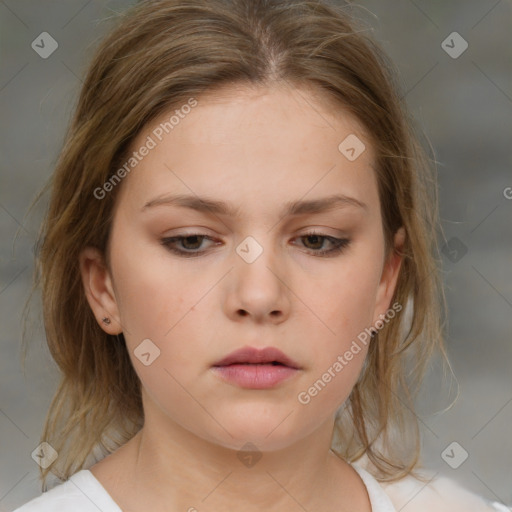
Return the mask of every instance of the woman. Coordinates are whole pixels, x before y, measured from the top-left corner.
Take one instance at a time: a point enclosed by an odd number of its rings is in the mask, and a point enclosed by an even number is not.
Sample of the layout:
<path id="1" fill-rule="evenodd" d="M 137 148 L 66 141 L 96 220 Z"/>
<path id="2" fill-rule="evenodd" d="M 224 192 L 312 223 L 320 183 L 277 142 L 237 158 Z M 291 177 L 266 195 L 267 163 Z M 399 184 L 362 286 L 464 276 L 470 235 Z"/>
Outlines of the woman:
<path id="1" fill-rule="evenodd" d="M 72 508 L 76 510 L 246 510 L 385 511 L 402 510 L 492 510 L 496 507 L 450 482 L 417 472 L 419 452 L 418 426 L 412 411 L 412 396 L 433 351 L 444 353 L 441 330 L 442 294 L 436 263 L 437 206 L 432 171 L 416 139 L 394 83 L 390 64 L 375 44 L 354 27 L 344 11 L 318 2 L 159 0 L 137 4 L 101 44 L 87 74 L 70 132 L 55 173 L 49 211 L 43 227 L 39 267 L 48 345 L 62 372 L 62 381 L 49 411 L 43 435 L 43 483 L 49 472 L 67 481 L 17 510 L 23 512 Z"/>

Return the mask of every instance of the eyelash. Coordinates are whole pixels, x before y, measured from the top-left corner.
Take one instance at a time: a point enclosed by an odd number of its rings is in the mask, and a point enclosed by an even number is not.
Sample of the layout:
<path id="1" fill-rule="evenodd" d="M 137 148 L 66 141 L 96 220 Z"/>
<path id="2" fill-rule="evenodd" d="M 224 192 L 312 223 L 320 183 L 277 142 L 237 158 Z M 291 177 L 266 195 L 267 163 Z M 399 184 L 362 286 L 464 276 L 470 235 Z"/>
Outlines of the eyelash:
<path id="1" fill-rule="evenodd" d="M 328 241 L 334 245 L 334 248 L 328 250 L 316 251 L 310 253 L 316 257 L 331 257 L 341 253 L 350 245 L 350 239 L 341 239 L 312 231 L 304 234 L 297 238 L 305 238 L 315 236 Z M 173 253 L 185 258 L 198 257 L 205 253 L 207 251 L 195 252 L 183 251 L 172 246 L 173 243 L 182 241 L 188 238 L 201 238 L 201 244 L 204 239 L 213 240 L 210 236 L 192 233 L 191 234 L 169 237 L 161 239 L 161 244 Z"/>

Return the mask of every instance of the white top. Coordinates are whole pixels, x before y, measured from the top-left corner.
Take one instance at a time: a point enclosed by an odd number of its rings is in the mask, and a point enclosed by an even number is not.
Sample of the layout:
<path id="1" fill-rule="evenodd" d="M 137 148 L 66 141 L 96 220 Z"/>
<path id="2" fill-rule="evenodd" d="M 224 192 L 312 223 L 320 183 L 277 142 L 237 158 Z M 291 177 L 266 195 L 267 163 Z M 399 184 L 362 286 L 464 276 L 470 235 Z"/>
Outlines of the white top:
<path id="1" fill-rule="evenodd" d="M 491 512 L 495 511 L 512 512 L 512 508 L 506 507 L 496 502 L 491 503 L 463 489 L 450 479 L 441 477 L 426 483 L 409 476 L 397 482 L 385 484 L 377 481 L 373 476 L 360 466 L 352 464 L 353 468 L 357 471 L 366 486 L 373 512 L 433 512 Z M 13 512 L 122 512 L 121 508 L 117 505 L 105 489 L 89 470 L 80 470 L 68 479 L 17 509 Z"/>

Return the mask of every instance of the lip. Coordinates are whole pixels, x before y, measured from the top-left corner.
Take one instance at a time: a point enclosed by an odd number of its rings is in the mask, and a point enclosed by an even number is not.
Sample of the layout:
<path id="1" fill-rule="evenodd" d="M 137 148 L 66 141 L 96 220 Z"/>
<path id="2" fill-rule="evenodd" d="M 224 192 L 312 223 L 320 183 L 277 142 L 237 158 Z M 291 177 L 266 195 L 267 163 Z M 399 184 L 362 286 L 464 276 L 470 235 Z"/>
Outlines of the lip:
<path id="1" fill-rule="evenodd" d="M 224 380 L 243 388 L 252 389 L 268 389 L 273 387 L 297 374 L 301 368 L 298 364 L 278 349 L 273 347 L 269 347 L 264 349 L 257 349 L 250 347 L 244 347 L 233 352 L 213 365 L 213 370 Z"/>
<path id="2" fill-rule="evenodd" d="M 226 366 L 234 364 L 263 364 L 276 362 L 293 369 L 300 369 L 300 365 L 287 356 L 281 351 L 274 347 L 269 347 L 262 349 L 258 349 L 251 347 L 244 347 L 231 353 L 220 361 L 216 362 L 213 366 Z"/>

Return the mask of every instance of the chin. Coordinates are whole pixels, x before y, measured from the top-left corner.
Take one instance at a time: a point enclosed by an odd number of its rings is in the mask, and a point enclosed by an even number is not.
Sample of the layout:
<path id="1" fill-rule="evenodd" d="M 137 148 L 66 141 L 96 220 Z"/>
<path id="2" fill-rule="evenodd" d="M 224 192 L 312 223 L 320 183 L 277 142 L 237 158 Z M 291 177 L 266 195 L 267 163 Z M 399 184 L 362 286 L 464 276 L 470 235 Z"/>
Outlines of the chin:
<path id="1" fill-rule="evenodd" d="M 244 451 L 272 452 L 286 449 L 300 439 L 295 439 L 288 435 L 272 436 L 268 436 L 268 432 L 248 432 L 246 431 L 232 437 L 226 436 L 221 439 L 212 440 L 218 445 L 237 452 Z"/>
<path id="2" fill-rule="evenodd" d="M 274 451 L 286 448 L 301 438 L 301 431 L 303 427 L 295 424 L 292 413 L 286 418 L 293 409 L 281 407 L 278 411 L 267 407 L 265 411 L 258 410 L 239 415 L 216 416 L 220 424 L 225 426 L 229 434 L 225 430 L 216 428 L 214 437 L 212 441 L 227 448 L 239 451 L 248 443 L 256 446 L 259 451 Z"/>

